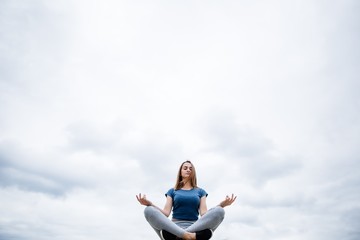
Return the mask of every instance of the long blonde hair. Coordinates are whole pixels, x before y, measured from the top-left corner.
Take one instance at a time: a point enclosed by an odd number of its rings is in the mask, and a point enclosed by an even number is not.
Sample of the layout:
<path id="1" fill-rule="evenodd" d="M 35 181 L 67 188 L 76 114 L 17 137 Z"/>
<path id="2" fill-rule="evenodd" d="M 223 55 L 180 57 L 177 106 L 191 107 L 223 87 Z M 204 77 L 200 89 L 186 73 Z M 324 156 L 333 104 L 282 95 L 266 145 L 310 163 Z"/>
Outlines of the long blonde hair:
<path id="1" fill-rule="evenodd" d="M 184 183 L 182 178 L 181 173 L 182 168 L 185 163 L 190 163 L 192 167 L 191 175 L 190 179 L 190 183 L 193 188 L 197 188 L 197 184 L 196 171 L 194 165 L 190 162 L 192 161 L 187 160 L 186 161 L 182 163 L 178 171 L 176 183 L 174 189 L 177 190 L 181 189 L 184 185 L 186 183 Z"/>

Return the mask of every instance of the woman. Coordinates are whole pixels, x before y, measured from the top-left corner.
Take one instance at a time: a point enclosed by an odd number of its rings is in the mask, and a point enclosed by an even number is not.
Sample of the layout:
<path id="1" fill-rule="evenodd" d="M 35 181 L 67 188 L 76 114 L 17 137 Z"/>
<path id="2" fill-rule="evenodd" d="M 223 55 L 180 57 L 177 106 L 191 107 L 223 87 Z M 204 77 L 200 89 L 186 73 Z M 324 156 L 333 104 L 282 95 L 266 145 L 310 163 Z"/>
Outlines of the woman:
<path id="1" fill-rule="evenodd" d="M 219 226 L 223 219 L 225 213 L 223 208 L 230 205 L 237 199 L 232 193 L 231 197 L 227 196 L 220 204 L 213 208 L 208 210 L 206 203 L 207 192 L 197 186 L 197 181 L 195 167 L 190 161 L 186 161 L 181 164 L 179 169 L 176 183 L 174 188 L 172 188 L 165 194 L 166 198 L 166 203 L 163 210 L 156 206 L 149 200 L 147 199 L 145 194 L 140 194 L 136 196 L 137 200 L 143 205 L 147 206 L 144 212 L 146 219 L 158 234 L 161 239 L 170 240 L 182 239 L 189 240 L 206 240 L 210 239 L 214 230 Z M 172 210 L 172 221 L 168 218 Z M 201 217 L 198 219 L 199 213 Z"/>

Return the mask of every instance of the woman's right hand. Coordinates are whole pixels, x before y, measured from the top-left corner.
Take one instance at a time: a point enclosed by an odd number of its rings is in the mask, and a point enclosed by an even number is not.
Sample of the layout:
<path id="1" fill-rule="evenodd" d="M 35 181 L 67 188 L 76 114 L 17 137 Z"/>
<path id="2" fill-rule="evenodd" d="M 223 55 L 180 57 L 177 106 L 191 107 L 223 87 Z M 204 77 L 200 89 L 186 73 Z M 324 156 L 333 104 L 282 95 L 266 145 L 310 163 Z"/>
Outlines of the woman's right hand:
<path id="1" fill-rule="evenodd" d="M 152 202 L 146 199 L 146 195 L 144 193 L 143 196 L 140 192 L 139 195 L 136 195 L 137 200 L 141 203 L 140 204 L 147 206 L 151 206 L 152 204 Z"/>

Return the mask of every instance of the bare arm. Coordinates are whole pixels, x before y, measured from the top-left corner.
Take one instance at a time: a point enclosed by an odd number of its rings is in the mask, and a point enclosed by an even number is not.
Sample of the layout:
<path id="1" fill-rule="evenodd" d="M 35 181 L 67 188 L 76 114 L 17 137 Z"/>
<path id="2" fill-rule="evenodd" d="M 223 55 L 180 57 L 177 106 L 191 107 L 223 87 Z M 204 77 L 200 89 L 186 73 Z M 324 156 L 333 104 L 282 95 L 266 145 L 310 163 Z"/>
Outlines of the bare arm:
<path id="1" fill-rule="evenodd" d="M 172 209 L 173 201 L 171 197 L 169 196 L 167 196 L 166 201 L 166 203 L 163 210 L 161 210 L 164 214 L 164 215 L 168 217 L 170 214 Z"/>
<path id="2" fill-rule="evenodd" d="M 138 195 L 136 195 L 137 200 L 138 200 L 141 205 L 150 206 L 152 206 L 158 209 L 167 217 L 170 215 L 172 208 L 172 198 L 169 196 L 167 196 L 166 203 L 163 209 L 160 208 L 152 203 L 150 200 L 146 199 L 146 195 L 144 194 L 143 196 L 141 193 Z"/>
<path id="3" fill-rule="evenodd" d="M 207 211 L 206 196 L 203 196 L 200 200 L 200 205 L 199 209 L 200 213 L 200 216 L 203 216 Z"/>

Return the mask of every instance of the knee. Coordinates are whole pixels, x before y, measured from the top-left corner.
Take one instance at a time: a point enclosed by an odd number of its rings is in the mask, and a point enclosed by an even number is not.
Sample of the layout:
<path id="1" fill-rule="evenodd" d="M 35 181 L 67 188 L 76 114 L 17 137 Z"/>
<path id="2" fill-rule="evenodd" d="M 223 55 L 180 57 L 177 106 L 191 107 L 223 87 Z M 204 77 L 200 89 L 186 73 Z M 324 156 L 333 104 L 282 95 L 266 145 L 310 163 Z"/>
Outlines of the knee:
<path id="1" fill-rule="evenodd" d="M 152 206 L 149 206 L 145 207 L 144 211 L 144 215 L 147 220 L 152 216 L 155 214 L 153 213 L 157 210 Z"/>
<path id="2" fill-rule="evenodd" d="M 217 217 L 222 220 L 222 218 L 223 220 L 225 216 L 225 212 L 224 208 L 223 208 L 219 206 L 217 207 L 216 207 L 212 210 L 214 210 Z"/>

